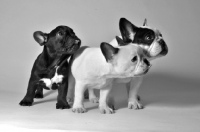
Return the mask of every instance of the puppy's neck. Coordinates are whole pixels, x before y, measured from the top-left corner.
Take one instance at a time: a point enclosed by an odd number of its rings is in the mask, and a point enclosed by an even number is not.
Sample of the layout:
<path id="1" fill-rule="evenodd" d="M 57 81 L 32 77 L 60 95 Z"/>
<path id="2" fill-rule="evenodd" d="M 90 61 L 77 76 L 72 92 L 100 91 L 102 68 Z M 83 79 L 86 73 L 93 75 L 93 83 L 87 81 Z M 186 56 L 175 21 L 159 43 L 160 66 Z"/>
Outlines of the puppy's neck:
<path id="1" fill-rule="evenodd" d="M 53 58 L 54 60 L 57 56 L 61 56 L 62 55 L 58 55 L 55 50 L 51 49 L 46 46 L 44 46 L 43 51 L 45 54 L 45 56 L 46 54 L 48 58 Z"/>
<path id="2" fill-rule="evenodd" d="M 44 45 L 43 53 L 41 57 L 45 60 L 46 66 L 49 66 L 46 68 L 51 68 L 55 67 L 55 66 L 60 64 L 60 62 L 64 61 L 62 60 L 69 58 L 66 56 L 70 56 L 68 55 L 57 54 L 56 52 L 49 51 L 51 50 L 45 46 Z"/>

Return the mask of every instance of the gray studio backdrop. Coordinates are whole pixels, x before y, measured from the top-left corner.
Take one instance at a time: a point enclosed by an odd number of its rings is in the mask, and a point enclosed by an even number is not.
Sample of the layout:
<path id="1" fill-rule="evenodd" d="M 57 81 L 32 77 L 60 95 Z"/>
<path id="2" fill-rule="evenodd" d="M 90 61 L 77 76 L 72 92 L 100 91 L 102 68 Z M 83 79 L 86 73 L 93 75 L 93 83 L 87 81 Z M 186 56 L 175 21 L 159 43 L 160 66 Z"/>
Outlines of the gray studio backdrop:
<path id="1" fill-rule="evenodd" d="M 198 0 L 165 0 L 167 1 L 159 0 L 90 0 L 33 0 L 1 0 L 0 3 L 0 70 L 1 75 L 0 78 L 0 90 L 6 90 L 16 92 L 25 92 L 33 63 L 38 54 L 42 51 L 42 47 L 33 40 L 33 31 L 40 30 L 45 32 L 49 32 L 58 25 L 66 25 L 74 29 L 75 33 L 82 39 L 82 45 L 99 46 L 101 42 L 110 42 L 116 35 L 120 35 L 118 22 L 121 17 L 125 17 L 137 26 L 141 26 L 145 18 L 147 18 L 148 26 L 155 27 L 160 30 L 169 48 L 169 54 L 165 57 L 156 60 L 152 62 L 153 65 L 148 74 L 160 73 L 163 76 L 168 75 L 193 81 L 200 81 L 200 52 L 200 19 L 199 15 L 200 11 L 199 7 L 200 3 Z"/>

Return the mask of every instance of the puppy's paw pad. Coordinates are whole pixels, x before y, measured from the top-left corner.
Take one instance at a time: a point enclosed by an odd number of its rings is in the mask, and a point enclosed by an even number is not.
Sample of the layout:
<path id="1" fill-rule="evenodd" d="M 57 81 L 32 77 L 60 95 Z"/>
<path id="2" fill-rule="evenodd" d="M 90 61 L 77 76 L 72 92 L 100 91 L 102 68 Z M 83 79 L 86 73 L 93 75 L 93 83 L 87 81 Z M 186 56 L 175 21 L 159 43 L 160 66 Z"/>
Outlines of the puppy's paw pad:
<path id="1" fill-rule="evenodd" d="M 36 93 L 35 96 L 35 98 L 43 98 L 43 94 L 41 93 Z"/>
<path id="2" fill-rule="evenodd" d="M 132 102 L 129 102 L 128 104 L 128 108 L 131 109 L 139 110 L 137 109 L 143 109 L 145 107 L 143 105 L 136 101 Z"/>
<path id="3" fill-rule="evenodd" d="M 33 101 L 23 99 L 19 104 L 19 105 L 24 106 L 32 106 Z"/>
<path id="4" fill-rule="evenodd" d="M 91 101 L 89 102 L 95 103 L 99 103 L 99 98 L 95 97 L 97 98 L 93 98 L 89 99 Z"/>
<path id="5" fill-rule="evenodd" d="M 108 107 L 100 107 L 99 110 L 100 108 L 100 113 L 103 114 L 113 114 L 114 112 L 114 110 Z"/>
<path id="6" fill-rule="evenodd" d="M 72 112 L 77 113 L 85 113 L 86 111 L 86 109 L 82 107 L 78 108 L 72 108 Z"/>
<path id="7" fill-rule="evenodd" d="M 56 103 L 56 109 L 69 109 L 70 107 L 71 106 L 67 103 Z"/>

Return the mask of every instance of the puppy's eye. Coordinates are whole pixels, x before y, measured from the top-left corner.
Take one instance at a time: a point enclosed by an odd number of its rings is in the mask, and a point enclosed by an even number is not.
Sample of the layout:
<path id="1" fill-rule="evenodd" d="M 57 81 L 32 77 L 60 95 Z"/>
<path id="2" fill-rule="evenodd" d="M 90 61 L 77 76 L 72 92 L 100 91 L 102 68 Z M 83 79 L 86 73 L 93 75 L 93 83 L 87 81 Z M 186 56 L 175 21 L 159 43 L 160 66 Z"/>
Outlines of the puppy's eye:
<path id="1" fill-rule="evenodd" d="M 57 35 L 59 36 L 63 36 L 63 33 L 62 32 L 58 32 Z"/>
<path id="2" fill-rule="evenodd" d="M 151 40 L 151 39 L 150 35 L 146 35 L 148 36 L 145 36 L 145 40 Z"/>
<path id="3" fill-rule="evenodd" d="M 153 40 L 155 38 L 151 35 L 149 34 L 145 36 L 145 40 L 150 41 L 148 40 Z"/>
<path id="4" fill-rule="evenodd" d="M 136 57 L 138 56 L 134 56 L 132 60 L 130 61 L 135 62 L 136 62 L 138 58 Z"/>
<path id="5" fill-rule="evenodd" d="M 145 38 L 146 40 L 150 40 L 150 36 L 146 36 Z"/>

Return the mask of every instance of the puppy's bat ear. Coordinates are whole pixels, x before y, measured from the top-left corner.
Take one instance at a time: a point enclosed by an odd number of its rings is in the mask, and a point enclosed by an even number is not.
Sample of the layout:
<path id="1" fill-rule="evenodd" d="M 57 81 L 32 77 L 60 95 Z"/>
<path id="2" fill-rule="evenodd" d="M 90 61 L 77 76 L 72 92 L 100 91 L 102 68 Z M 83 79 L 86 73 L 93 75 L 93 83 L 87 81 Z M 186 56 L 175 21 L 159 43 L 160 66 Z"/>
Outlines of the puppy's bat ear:
<path id="1" fill-rule="evenodd" d="M 137 30 L 139 28 L 134 25 L 129 21 L 125 18 L 121 18 L 119 22 L 119 26 L 120 30 L 123 40 L 125 43 L 129 43 L 133 41 L 135 33 Z"/>
<path id="2" fill-rule="evenodd" d="M 105 42 L 102 42 L 100 46 L 102 52 L 107 62 L 112 60 L 115 54 L 117 54 L 119 50 L 118 48 L 115 48 L 111 45 Z"/>
<path id="3" fill-rule="evenodd" d="M 38 42 L 42 47 L 46 41 L 47 43 L 47 34 L 40 31 L 35 31 L 37 32 L 34 32 L 33 36 L 36 42 Z"/>
<path id="4" fill-rule="evenodd" d="M 147 23 L 147 19 L 145 18 L 143 25 L 144 26 L 148 26 Z"/>
<path id="5" fill-rule="evenodd" d="M 123 46 L 128 44 L 124 42 L 120 37 L 116 36 L 116 39 L 119 46 Z"/>

